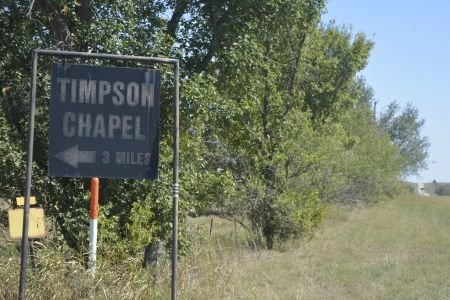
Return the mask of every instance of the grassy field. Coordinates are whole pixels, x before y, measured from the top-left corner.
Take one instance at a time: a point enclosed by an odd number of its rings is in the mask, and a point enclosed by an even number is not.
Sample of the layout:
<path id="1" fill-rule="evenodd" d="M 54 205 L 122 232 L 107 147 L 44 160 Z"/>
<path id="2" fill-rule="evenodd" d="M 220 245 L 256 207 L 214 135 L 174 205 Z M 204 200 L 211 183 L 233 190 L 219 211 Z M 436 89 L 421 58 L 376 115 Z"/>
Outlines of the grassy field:
<path id="1" fill-rule="evenodd" d="M 207 298 L 228 299 L 450 299 L 450 198 L 413 197 L 390 202 L 368 209 L 348 213 L 335 211 L 329 223 L 310 241 L 275 251 L 248 251 L 239 248 L 222 254 L 217 263 L 217 276 L 212 273 L 203 276 L 204 283 L 182 292 L 189 299 Z M 215 289 L 213 283 L 211 277 L 215 277 Z M 205 226 L 209 226 L 205 219 Z"/>
<path id="2" fill-rule="evenodd" d="M 190 219 L 190 233 L 194 240 L 191 253 L 180 260 L 179 270 L 178 293 L 180 299 L 450 299 L 450 197 L 420 197 L 410 196 L 372 207 L 350 212 L 333 208 L 328 221 L 312 240 L 277 246 L 271 251 L 250 249 L 245 230 L 231 222 L 215 218 L 210 236 L 211 217 Z M 170 266 L 168 258 L 162 258 L 159 262 L 158 276 L 153 284 L 148 271 L 139 270 L 139 261 L 131 259 L 114 268 L 100 262 L 97 276 L 94 282 L 96 289 L 96 299 L 168 299 L 170 294 Z M 29 291 L 32 299 L 73 299 L 88 298 L 92 280 L 74 259 L 62 258 L 43 249 L 41 253 L 42 269 L 32 276 Z M 0 255 L 0 278 L 0 297 L 15 298 L 18 258 L 11 258 L 14 252 L 7 253 L 3 251 Z"/>

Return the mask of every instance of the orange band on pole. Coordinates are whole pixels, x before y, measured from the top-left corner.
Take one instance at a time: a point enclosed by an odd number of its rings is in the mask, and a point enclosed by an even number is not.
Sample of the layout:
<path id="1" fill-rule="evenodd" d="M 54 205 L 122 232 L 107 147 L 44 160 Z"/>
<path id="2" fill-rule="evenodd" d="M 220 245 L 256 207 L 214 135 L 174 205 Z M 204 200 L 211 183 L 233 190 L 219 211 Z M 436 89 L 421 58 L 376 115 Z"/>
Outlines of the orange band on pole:
<path id="1" fill-rule="evenodd" d="M 98 207 L 99 187 L 99 179 L 97 178 L 92 178 L 91 181 L 91 188 L 90 193 L 91 191 L 90 206 L 90 219 L 94 219 L 94 220 L 98 219 Z"/>

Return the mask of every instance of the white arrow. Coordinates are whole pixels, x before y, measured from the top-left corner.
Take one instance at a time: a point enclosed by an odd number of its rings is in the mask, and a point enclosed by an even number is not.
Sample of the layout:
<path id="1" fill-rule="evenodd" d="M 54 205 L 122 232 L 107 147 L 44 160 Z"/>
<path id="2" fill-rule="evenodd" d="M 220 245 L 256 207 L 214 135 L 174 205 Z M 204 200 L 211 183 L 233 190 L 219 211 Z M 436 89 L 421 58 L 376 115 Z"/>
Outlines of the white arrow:
<path id="1" fill-rule="evenodd" d="M 81 163 L 95 163 L 96 161 L 96 151 L 79 151 L 78 147 L 78 143 L 77 145 L 71 147 L 55 155 L 55 157 L 68 164 L 75 168 L 78 168 L 78 164 Z"/>

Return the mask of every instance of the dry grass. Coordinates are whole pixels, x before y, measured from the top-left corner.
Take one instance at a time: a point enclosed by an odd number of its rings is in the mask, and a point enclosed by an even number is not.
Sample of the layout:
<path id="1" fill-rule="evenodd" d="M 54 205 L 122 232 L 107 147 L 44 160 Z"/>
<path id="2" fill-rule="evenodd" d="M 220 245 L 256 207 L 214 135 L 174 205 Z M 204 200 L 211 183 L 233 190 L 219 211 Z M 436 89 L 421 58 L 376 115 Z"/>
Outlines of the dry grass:
<path id="1" fill-rule="evenodd" d="M 450 299 L 450 198 L 411 197 L 401 199 L 358 211 L 348 212 L 337 209 L 332 211 L 329 221 L 311 241 L 298 241 L 288 245 L 278 246 L 276 250 L 251 250 L 245 230 L 229 221 L 214 218 L 212 235 L 209 234 L 211 218 L 205 217 L 190 220 L 190 234 L 194 240 L 190 254 L 180 260 L 179 269 L 178 294 L 180 299 Z M 96 286 L 95 293 L 96 299 L 168 299 L 170 294 L 170 261 L 166 256 L 160 260 L 157 279 L 153 284 L 150 272 L 141 270 L 139 258 L 131 258 L 118 266 L 108 265 L 106 258 L 99 262 L 98 275 L 94 282 L 87 273 L 78 258 L 63 249 L 48 246 L 40 251 L 40 270 L 30 274 L 29 299 L 85 299 L 90 297 L 92 281 Z M 0 299 L 13 299 L 17 297 L 18 258 L 14 249 L 4 247 L 0 253 Z"/>
<path id="2" fill-rule="evenodd" d="M 425 198 L 412 197 L 390 202 L 371 208 L 348 213 L 337 210 L 328 224 L 311 241 L 274 251 L 251 251 L 247 249 L 235 249 L 232 253 L 223 253 L 217 265 L 221 271 L 216 276 L 215 284 L 210 277 L 215 275 L 206 271 L 203 276 L 210 279 L 199 291 L 193 287 L 186 295 L 186 299 L 212 298 L 217 299 L 450 299 L 450 274 L 448 270 L 450 263 L 450 198 Z"/>

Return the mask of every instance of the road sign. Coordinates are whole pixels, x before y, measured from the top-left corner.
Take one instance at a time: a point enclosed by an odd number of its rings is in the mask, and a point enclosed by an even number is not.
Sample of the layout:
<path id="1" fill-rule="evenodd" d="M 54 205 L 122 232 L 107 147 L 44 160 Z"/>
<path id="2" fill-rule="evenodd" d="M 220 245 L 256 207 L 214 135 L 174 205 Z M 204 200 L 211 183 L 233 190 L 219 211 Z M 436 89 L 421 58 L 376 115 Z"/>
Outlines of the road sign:
<path id="1" fill-rule="evenodd" d="M 44 210 L 41 208 L 30 208 L 29 215 L 29 221 L 28 238 L 41 238 L 46 236 Z M 10 238 L 14 240 L 22 238 L 23 226 L 23 217 L 24 211 L 23 207 L 18 209 L 9 209 L 8 212 L 9 230 L 9 234 Z"/>
<path id="2" fill-rule="evenodd" d="M 24 197 L 16 197 L 16 202 L 18 206 L 24 206 L 25 201 Z M 35 196 L 30 196 L 30 205 L 33 205 L 37 203 L 36 200 Z"/>
<path id="3" fill-rule="evenodd" d="M 113 67 L 103 67 L 69 64 L 52 64 L 52 83 L 50 117 L 49 152 L 49 176 L 75 177 L 138 178 L 154 179 L 157 175 L 158 155 L 159 149 L 160 71 L 152 69 L 147 70 Z"/>

